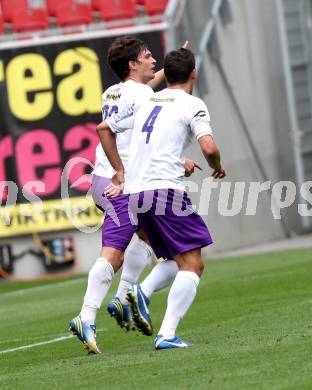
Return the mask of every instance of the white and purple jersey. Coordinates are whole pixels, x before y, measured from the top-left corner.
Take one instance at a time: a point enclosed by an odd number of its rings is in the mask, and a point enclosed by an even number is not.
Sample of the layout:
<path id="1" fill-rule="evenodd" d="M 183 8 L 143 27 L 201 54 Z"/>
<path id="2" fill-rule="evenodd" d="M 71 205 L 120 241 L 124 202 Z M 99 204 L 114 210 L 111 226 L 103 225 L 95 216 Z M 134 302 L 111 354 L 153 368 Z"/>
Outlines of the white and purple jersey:
<path id="1" fill-rule="evenodd" d="M 180 89 L 167 88 L 149 98 L 147 102 L 141 105 L 135 116 L 128 165 L 126 176 L 124 193 L 136 193 L 148 190 L 170 188 L 184 191 L 183 179 L 185 171 L 183 153 L 194 135 L 198 139 L 205 135 L 212 135 L 209 112 L 204 102 L 200 99 L 191 95 Z M 119 127 L 116 131 L 123 131 Z"/>
<path id="2" fill-rule="evenodd" d="M 110 87 L 102 94 L 102 119 L 106 121 L 112 130 L 116 132 L 117 127 L 122 126 L 122 128 L 128 130 L 123 133 L 119 133 L 116 140 L 117 148 L 125 169 L 127 169 L 131 136 L 132 134 L 133 122 L 133 118 L 141 104 L 154 94 L 153 90 L 147 85 L 135 82 L 132 79 L 125 82 L 121 82 Z M 103 150 L 101 143 L 99 143 L 96 149 L 96 156 L 95 167 L 92 173 L 98 176 L 110 178 L 114 175 L 114 170 L 108 160 L 106 155 Z"/>

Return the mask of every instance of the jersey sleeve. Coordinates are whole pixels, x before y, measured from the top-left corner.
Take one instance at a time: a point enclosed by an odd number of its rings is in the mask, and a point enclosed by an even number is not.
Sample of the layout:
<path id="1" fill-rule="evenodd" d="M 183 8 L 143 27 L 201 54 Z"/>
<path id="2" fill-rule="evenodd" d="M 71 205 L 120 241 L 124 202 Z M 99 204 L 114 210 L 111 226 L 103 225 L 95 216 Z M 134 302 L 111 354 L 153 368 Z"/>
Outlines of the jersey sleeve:
<path id="1" fill-rule="evenodd" d="M 195 135 L 197 139 L 205 135 L 213 135 L 213 131 L 210 124 L 210 116 L 206 105 L 201 99 L 197 98 L 192 102 L 189 112 L 190 126 L 192 131 Z"/>
<path id="2" fill-rule="evenodd" d="M 117 113 L 115 113 L 109 117 L 108 116 L 105 120 L 109 126 L 111 130 L 115 133 L 120 133 L 133 128 L 134 120 L 134 104 L 130 104 L 128 105 L 124 105 L 121 110 Z"/>
<path id="3" fill-rule="evenodd" d="M 123 132 L 129 129 L 133 129 L 135 115 L 137 111 L 143 103 L 147 101 L 154 93 L 152 89 L 148 86 L 143 84 L 138 83 L 133 91 L 131 91 L 131 102 L 130 100 L 125 104 L 121 107 L 119 111 L 111 116 L 106 118 L 106 121 L 113 132 L 116 133 Z"/>

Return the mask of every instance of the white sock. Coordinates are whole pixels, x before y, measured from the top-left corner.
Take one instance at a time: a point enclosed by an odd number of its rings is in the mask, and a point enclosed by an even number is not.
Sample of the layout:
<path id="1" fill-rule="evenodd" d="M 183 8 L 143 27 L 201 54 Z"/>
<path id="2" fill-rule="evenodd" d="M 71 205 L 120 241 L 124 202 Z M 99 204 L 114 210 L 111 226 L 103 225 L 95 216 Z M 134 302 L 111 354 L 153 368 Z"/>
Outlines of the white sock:
<path id="1" fill-rule="evenodd" d="M 159 264 L 158 263 L 158 259 L 154 251 L 150 245 L 148 245 L 150 252 L 150 260 L 153 265 Z"/>
<path id="2" fill-rule="evenodd" d="M 141 284 L 141 287 L 145 295 L 149 298 L 152 294 L 154 292 L 164 288 L 168 286 L 172 283 L 176 276 L 179 270 L 178 266 L 174 260 L 166 260 L 161 263 L 156 265 L 149 274 L 144 280 Z"/>
<path id="3" fill-rule="evenodd" d="M 80 314 L 82 321 L 86 322 L 87 324 L 92 325 L 95 323 L 96 314 L 102 303 L 111 285 L 112 279 L 114 275 L 114 271 L 112 266 L 107 260 L 102 257 L 99 257 L 89 272 L 88 280 L 88 284 L 82 308 Z"/>
<path id="4" fill-rule="evenodd" d="M 138 238 L 134 238 L 130 243 L 125 253 L 123 267 L 121 276 L 120 281 L 116 295 L 120 300 L 122 304 L 126 304 L 126 300 L 125 297 L 128 290 L 132 285 L 136 283 L 139 277 L 146 266 L 149 262 L 152 255 L 151 247 L 142 240 Z"/>
<path id="5" fill-rule="evenodd" d="M 185 271 L 179 271 L 173 283 L 168 296 L 167 309 L 160 329 L 158 334 L 162 335 L 169 338 L 174 337 L 176 329 L 180 321 L 184 316 L 187 311 L 191 305 L 196 295 L 197 287 L 199 283 L 199 278 L 197 274 L 193 272 Z"/>

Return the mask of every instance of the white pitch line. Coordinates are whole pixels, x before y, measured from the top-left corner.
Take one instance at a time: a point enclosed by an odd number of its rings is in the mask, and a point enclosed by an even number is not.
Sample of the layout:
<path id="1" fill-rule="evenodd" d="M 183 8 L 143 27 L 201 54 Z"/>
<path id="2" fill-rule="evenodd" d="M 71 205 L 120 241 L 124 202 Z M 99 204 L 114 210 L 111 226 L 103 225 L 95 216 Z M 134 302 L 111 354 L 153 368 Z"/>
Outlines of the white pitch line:
<path id="1" fill-rule="evenodd" d="M 30 293 L 40 291 L 38 292 L 43 291 L 47 289 L 57 287 L 61 287 L 67 285 L 72 285 L 76 284 L 81 283 L 82 280 L 86 278 L 87 277 L 81 277 L 81 278 L 55 283 L 39 286 L 22 289 L 1 294 L 0 295 L 0 300 L 3 298 L 9 297 L 13 297 L 23 295 Z"/>
<path id="2" fill-rule="evenodd" d="M 14 348 L 1 351 L 0 350 L 0 355 L 12 352 L 28 349 L 39 346 L 45 345 L 62 341 L 72 338 L 75 335 L 69 335 L 60 337 L 54 339 L 41 342 L 27 345 L 22 346 Z"/>

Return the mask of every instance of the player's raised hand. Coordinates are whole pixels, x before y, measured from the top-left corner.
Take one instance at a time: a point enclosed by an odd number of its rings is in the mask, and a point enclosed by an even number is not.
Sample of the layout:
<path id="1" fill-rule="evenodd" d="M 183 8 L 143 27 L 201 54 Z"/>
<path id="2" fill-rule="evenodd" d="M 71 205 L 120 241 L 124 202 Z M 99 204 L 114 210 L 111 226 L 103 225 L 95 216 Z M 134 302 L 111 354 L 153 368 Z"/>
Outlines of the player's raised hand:
<path id="1" fill-rule="evenodd" d="M 185 171 L 185 177 L 189 177 L 194 172 L 195 168 L 199 168 L 197 169 L 202 170 L 202 168 L 194 161 L 190 159 L 185 159 L 184 165 Z"/>
<path id="2" fill-rule="evenodd" d="M 115 198 L 119 196 L 123 191 L 124 187 L 124 172 L 122 171 L 118 171 L 113 175 L 111 184 L 105 188 L 104 194 L 108 197 Z"/>
<path id="3" fill-rule="evenodd" d="M 212 176 L 216 179 L 221 179 L 225 177 L 226 175 L 226 173 L 223 166 L 221 164 L 220 168 L 213 171 Z"/>

